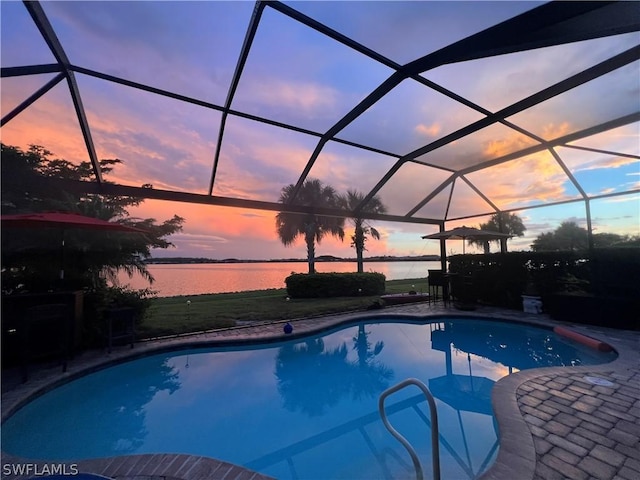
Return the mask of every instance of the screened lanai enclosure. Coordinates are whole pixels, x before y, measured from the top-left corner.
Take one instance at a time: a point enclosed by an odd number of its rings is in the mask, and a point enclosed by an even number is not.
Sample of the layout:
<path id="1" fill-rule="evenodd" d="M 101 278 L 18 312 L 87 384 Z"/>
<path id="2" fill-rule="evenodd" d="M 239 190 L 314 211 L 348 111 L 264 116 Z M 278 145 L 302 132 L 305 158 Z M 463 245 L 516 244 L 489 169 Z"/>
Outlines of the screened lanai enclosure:
<path id="1" fill-rule="evenodd" d="M 432 231 L 475 221 L 500 211 L 521 213 L 542 207 L 553 209 L 568 206 L 593 231 L 593 218 L 620 207 L 626 225 L 637 224 L 640 187 L 640 2 L 282 2 L 162 1 L 88 2 L 2 2 L 2 142 L 24 148 L 31 144 L 43 145 L 70 162 L 91 161 L 93 181 L 60 181 L 60 188 L 85 192 L 272 211 L 304 212 L 307 208 L 296 204 L 296 194 L 306 179 L 317 178 L 341 190 L 356 189 L 366 195 L 355 211 L 362 211 L 375 195 L 384 201 L 388 213 L 363 215 L 381 221 L 432 225 Z M 100 158 L 123 158 L 124 166 L 106 181 L 97 166 Z M 287 206 L 278 202 L 282 186 L 295 184 L 293 199 Z M 345 216 L 345 212 L 325 208 L 315 213 Z"/>

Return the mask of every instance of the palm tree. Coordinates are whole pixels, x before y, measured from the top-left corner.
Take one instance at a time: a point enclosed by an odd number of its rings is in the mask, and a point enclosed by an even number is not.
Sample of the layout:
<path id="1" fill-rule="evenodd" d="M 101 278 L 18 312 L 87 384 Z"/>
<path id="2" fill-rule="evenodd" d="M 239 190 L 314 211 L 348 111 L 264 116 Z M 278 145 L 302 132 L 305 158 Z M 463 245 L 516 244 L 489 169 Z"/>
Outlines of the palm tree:
<path id="1" fill-rule="evenodd" d="M 295 199 L 295 205 L 311 207 L 309 213 L 295 213 L 283 211 L 279 212 L 276 217 L 276 227 L 279 238 L 285 246 L 289 246 L 300 236 L 304 237 L 307 248 L 307 254 L 309 273 L 315 273 L 315 242 L 320 243 L 327 233 L 343 240 L 344 236 L 344 218 L 321 216 L 313 213 L 313 208 L 338 208 L 338 196 L 333 187 L 325 185 L 319 180 L 315 179 L 306 180 Z M 279 201 L 283 204 L 289 204 L 293 196 L 295 186 L 291 184 L 282 189 Z"/>
<path id="2" fill-rule="evenodd" d="M 514 236 L 523 236 L 526 229 L 520 217 L 515 214 L 504 212 L 498 212 L 491 217 L 487 223 L 480 224 L 478 228 L 482 230 L 492 231 L 510 234 Z M 468 245 L 474 245 L 483 248 L 484 253 L 490 253 L 489 241 L 480 239 L 468 239 Z M 504 238 L 496 241 L 501 243 L 501 251 L 507 252 L 506 244 L 508 239 Z"/>
<path id="3" fill-rule="evenodd" d="M 317 417 L 326 414 L 328 407 L 333 407 L 350 392 L 354 366 L 348 359 L 348 350 L 345 342 L 332 349 L 327 348 L 322 338 L 308 339 L 303 343 L 293 344 L 289 343 L 280 348 L 276 357 L 275 368 L 275 374 L 277 381 L 277 389 L 283 400 L 283 406 L 288 410 L 294 412 L 299 411 L 311 417 Z M 346 379 L 346 381 L 336 381 L 336 379 Z"/>
<path id="4" fill-rule="evenodd" d="M 354 227 L 354 233 L 351 237 L 352 242 L 351 246 L 355 247 L 357 258 L 357 272 L 363 273 L 363 253 L 366 248 L 365 243 L 369 234 L 375 239 L 380 239 L 380 232 L 366 222 L 362 215 L 369 213 L 381 214 L 386 213 L 387 209 L 378 196 L 374 196 L 358 213 L 350 219 Z M 362 202 L 366 195 L 354 190 L 348 190 L 346 195 L 340 198 L 340 202 L 343 208 L 353 212 Z"/>

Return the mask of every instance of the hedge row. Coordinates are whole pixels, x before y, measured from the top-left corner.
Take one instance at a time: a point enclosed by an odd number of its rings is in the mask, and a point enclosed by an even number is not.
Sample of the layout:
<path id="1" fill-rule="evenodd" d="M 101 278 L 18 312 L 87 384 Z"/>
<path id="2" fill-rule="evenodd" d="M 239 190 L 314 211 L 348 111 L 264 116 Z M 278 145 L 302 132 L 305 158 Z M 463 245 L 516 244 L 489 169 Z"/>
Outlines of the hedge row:
<path id="1" fill-rule="evenodd" d="M 317 273 L 313 274 L 293 274 L 285 279 L 288 295 L 293 298 L 308 298 L 329 297 L 382 295 L 385 291 L 385 285 L 386 277 L 380 273 Z"/>
<path id="2" fill-rule="evenodd" d="M 542 298 L 544 310 L 555 318 L 583 323 L 605 324 L 619 328 L 638 328 L 637 313 L 640 309 L 640 248 L 635 247 L 595 249 L 591 252 L 515 252 L 484 255 L 459 255 L 450 257 L 450 271 L 471 279 L 473 297 L 484 303 L 518 309 L 522 307 L 521 294 L 537 295 Z"/>
<path id="3" fill-rule="evenodd" d="M 504 254 L 499 253 L 487 255 L 458 255 L 450 258 L 450 271 L 461 275 L 473 277 L 478 298 L 498 305 L 513 306 L 519 302 L 521 293 L 535 293 L 543 297 L 550 294 L 579 292 L 609 297 L 636 298 L 640 297 L 640 248 L 636 247 L 595 249 L 591 252 L 512 252 Z"/>

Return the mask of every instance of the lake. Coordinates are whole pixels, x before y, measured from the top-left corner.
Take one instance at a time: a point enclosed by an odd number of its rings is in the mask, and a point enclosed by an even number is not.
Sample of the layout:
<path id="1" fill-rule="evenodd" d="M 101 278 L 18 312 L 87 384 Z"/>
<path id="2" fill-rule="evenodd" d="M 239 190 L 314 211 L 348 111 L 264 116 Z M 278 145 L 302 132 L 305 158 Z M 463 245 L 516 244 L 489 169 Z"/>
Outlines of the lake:
<path id="1" fill-rule="evenodd" d="M 307 264 L 302 262 L 267 262 L 263 263 L 234 263 L 188 264 L 148 264 L 148 269 L 156 281 L 150 286 L 145 279 L 137 275 L 130 279 L 124 272 L 119 275 L 120 286 L 128 285 L 134 289 L 152 288 L 160 297 L 244 291 L 278 288 L 285 288 L 285 278 L 292 273 L 305 273 L 309 270 Z M 364 263 L 364 271 L 383 273 L 388 280 L 414 278 L 427 278 L 427 269 L 441 269 L 439 261 L 417 261 L 379 262 Z M 334 272 L 355 272 L 357 267 L 355 262 L 317 262 L 316 271 L 321 273 Z M 426 289 L 426 283 L 422 288 Z"/>

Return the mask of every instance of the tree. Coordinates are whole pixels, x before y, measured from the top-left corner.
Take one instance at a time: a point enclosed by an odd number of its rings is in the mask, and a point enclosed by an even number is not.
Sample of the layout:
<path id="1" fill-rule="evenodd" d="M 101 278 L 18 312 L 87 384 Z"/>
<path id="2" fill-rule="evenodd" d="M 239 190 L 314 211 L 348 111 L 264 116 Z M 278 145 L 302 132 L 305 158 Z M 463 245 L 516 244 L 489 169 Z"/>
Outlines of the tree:
<path id="1" fill-rule="evenodd" d="M 95 289 L 106 286 L 107 280 L 114 280 L 121 269 L 129 273 L 138 272 L 151 282 L 152 278 L 144 262 L 150 255 L 151 248 L 167 248 L 172 245 L 166 238 L 170 234 L 180 231 L 184 220 L 176 215 L 160 224 L 154 219 L 140 219 L 130 217 L 127 209 L 143 202 L 140 198 L 71 193 L 58 188 L 48 180 L 52 178 L 78 180 L 91 180 L 92 168 L 89 162 L 74 164 L 66 160 L 53 158 L 53 154 L 42 146 L 32 145 L 26 152 L 17 147 L 2 144 L 1 196 L 3 214 L 51 211 L 70 211 L 139 228 L 145 231 L 145 235 L 133 234 L 110 235 L 103 232 L 80 230 L 65 232 L 65 288 Z M 13 229 L 11 236 L 2 235 L 3 290 L 19 287 L 32 291 L 51 288 L 55 274 L 60 262 L 58 242 L 51 242 L 51 230 Z M 99 166 L 102 174 L 106 176 L 123 161 L 117 159 L 100 161 Z"/>
<path id="2" fill-rule="evenodd" d="M 622 235 L 611 233 L 598 233 L 593 235 L 594 244 L 595 248 L 614 247 L 621 247 L 640 246 L 640 236 Z"/>
<path id="3" fill-rule="evenodd" d="M 533 242 L 532 247 L 533 251 L 572 251 L 586 249 L 588 246 L 588 234 L 587 230 L 578 226 L 574 221 L 565 221 L 557 228 L 552 232 L 546 232 L 539 235 Z"/>
<path id="4" fill-rule="evenodd" d="M 363 216 L 368 213 L 382 214 L 386 213 L 387 209 L 378 196 L 374 196 L 356 215 L 350 218 L 350 220 L 354 227 L 354 232 L 351 238 L 352 241 L 351 246 L 356 249 L 357 261 L 357 272 L 363 273 L 363 253 L 366 249 L 365 245 L 368 235 L 375 239 L 380 239 L 380 235 L 379 231 L 370 225 Z M 348 190 L 346 195 L 340 197 L 340 204 L 346 209 L 353 212 L 361 203 L 366 195 L 354 190 Z"/>
<path id="5" fill-rule="evenodd" d="M 531 246 L 533 251 L 552 251 L 557 250 L 556 246 L 555 237 L 553 232 L 543 232 L 536 238 Z"/>
<path id="6" fill-rule="evenodd" d="M 568 250 L 573 251 L 586 249 L 588 246 L 588 234 L 587 230 L 579 226 L 574 221 L 567 221 L 561 223 L 560 227 L 557 228 L 554 233 L 555 238 L 560 250 Z"/>
<path id="7" fill-rule="evenodd" d="M 522 220 L 518 215 L 506 212 L 499 212 L 491 216 L 488 222 L 479 225 L 478 228 L 482 230 L 506 233 L 516 236 L 523 236 L 526 229 Z M 469 239 L 468 244 L 484 248 L 484 253 L 490 253 L 490 241 L 484 240 Z M 507 244 L 508 238 L 498 240 L 493 240 L 497 243 L 501 243 L 501 250 L 507 252 Z"/>
<path id="8" fill-rule="evenodd" d="M 624 236 L 612 233 L 599 233 L 593 235 L 594 245 L 597 248 L 608 247 L 620 245 L 626 243 L 626 237 Z"/>
<path id="9" fill-rule="evenodd" d="M 313 212 L 313 208 L 337 208 L 339 200 L 335 190 L 316 179 L 309 179 L 303 184 L 293 204 L 308 207 L 310 212 L 304 213 L 298 213 L 283 211 L 279 212 L 276 217 L 276 228 L 278 236 L 285 246 L 292 245 L 299 236 L 303 236 L 307 249 L 308 273 L 315 273 L 315 242 L 319 243 L 328 234 L 335 236 L 343 240 L 344 236 L 344 218 L 332 217 L 318 215 Z M 293 198 L 295 185 L 291 184 L 282 189 L 279 202 L 283 204 L 289 204 Z"/>
<path id="10" fill-rule="evenodd" d="M 3 213 L 15 213 L 43 211 L 43 209 L 60 210 L 75 208 L 94 198 L 99 197 L 104 205 L 109 206 L 111 217 L 103 216 L 98 217 L 105 220 L 127 216 L 127 207 L 139 205 L 142 200 L 131 197 L 104 197 L 88 195 L 74 196 L 52 184 L 46 179 L 53 178 L 92 181 L 93 170 L 89 162 L 82 162 L 77 165 L 63 159 L 51 158 L 54 154 L 42 146 L 31 145 L 26 152 L 17 147 L 2 144 L 2 160 L 1 167 L 2 189 L 1 196 Z M 99 161 L 100 172 L 106 176 L 123 161 L 116 159 L 104 159 Z"/>

